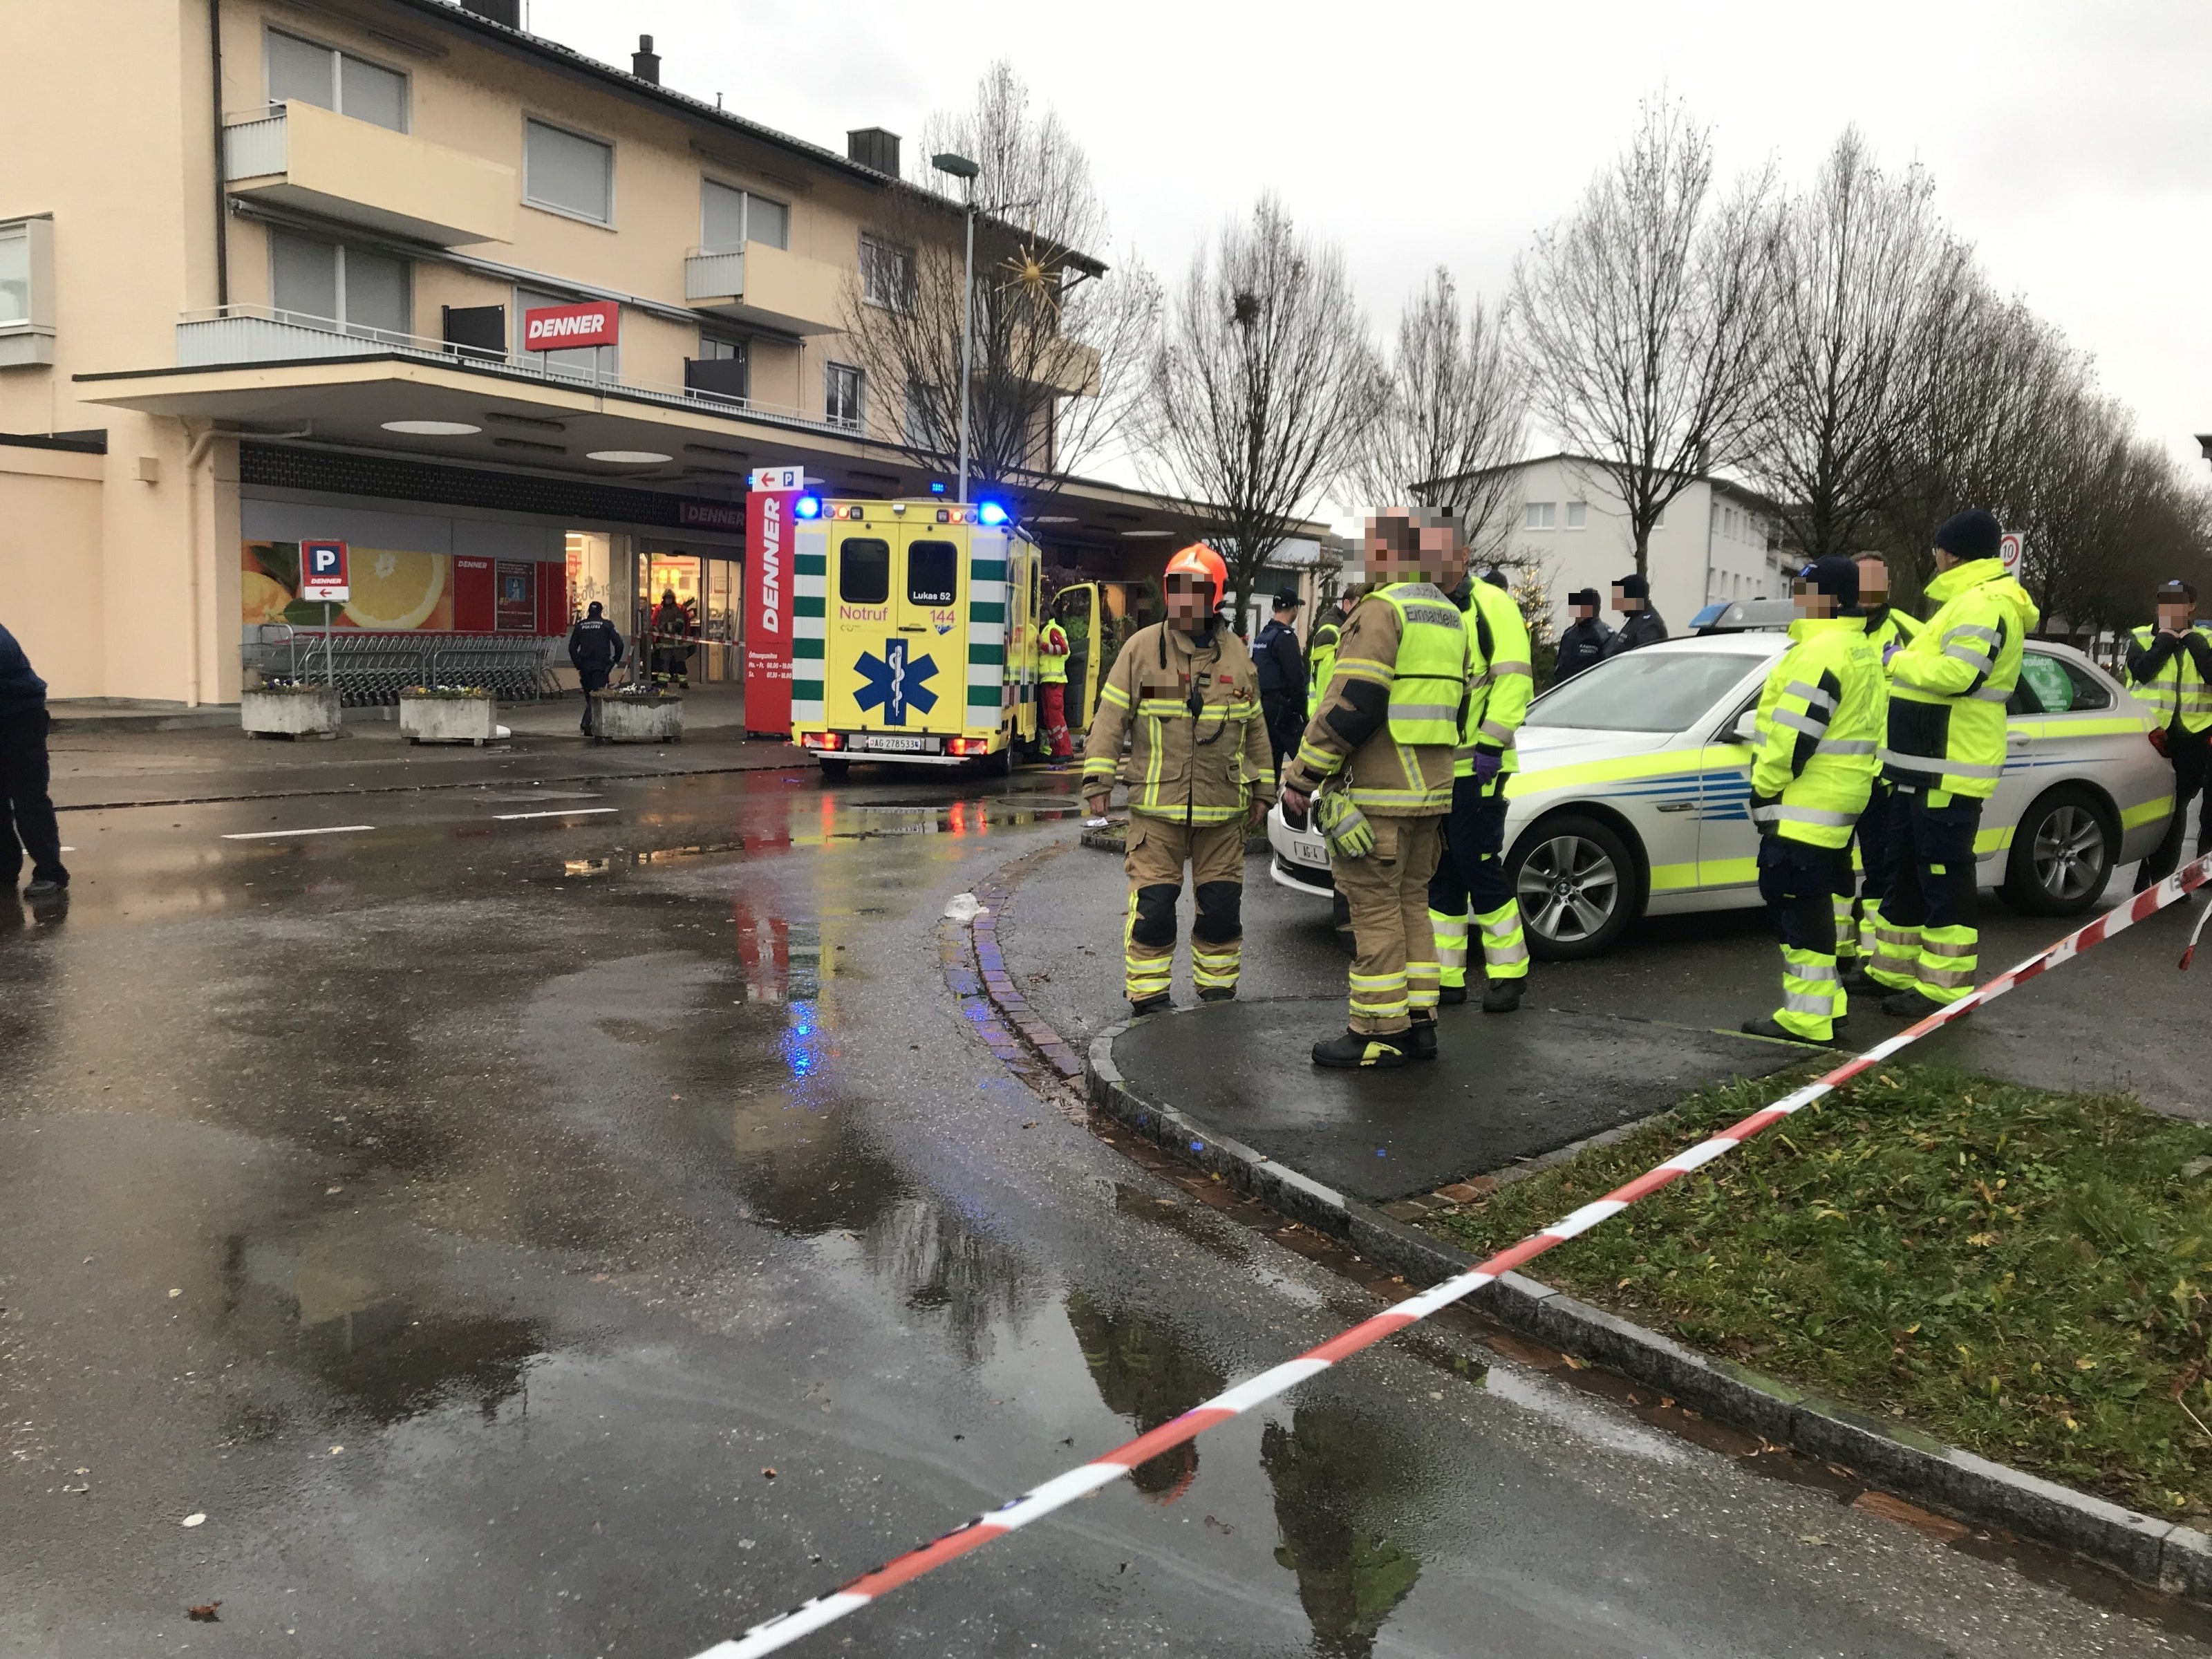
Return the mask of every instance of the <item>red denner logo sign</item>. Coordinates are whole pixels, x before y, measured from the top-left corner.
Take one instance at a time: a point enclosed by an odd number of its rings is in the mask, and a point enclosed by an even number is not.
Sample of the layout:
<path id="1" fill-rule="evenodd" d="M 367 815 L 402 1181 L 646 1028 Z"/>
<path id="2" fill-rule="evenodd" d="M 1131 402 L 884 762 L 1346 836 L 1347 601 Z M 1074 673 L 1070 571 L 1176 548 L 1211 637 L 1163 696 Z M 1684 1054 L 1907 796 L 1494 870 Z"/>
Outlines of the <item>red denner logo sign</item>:
<path id="1" fill-rule="evenodd" d="M 605 302 L 527 309 L 524 313 L 524 348 L 528 350 L 543 351 L 614 344 L 618 342 L 620 307 L 617 302 Z"/>

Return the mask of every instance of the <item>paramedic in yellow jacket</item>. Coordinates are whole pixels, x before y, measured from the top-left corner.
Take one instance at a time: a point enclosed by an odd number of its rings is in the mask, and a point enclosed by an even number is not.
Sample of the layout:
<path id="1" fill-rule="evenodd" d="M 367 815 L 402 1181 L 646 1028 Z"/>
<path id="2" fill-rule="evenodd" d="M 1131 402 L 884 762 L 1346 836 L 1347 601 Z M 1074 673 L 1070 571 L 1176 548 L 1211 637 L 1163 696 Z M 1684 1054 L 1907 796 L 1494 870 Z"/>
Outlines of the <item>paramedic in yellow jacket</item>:
<path id="1" fill-rule="evenodd" d="M 1283 778 L 1285 811 L 1302 818 L 1310 810 L 1328 843 L 1334 886 L 1346 900 L 1355 938 L 1346 1033 L 1315 1044 L 1313 1062 L 1334 1068 L 1395 1067 L 1436 1056 L 1439 965 L 1426 893 L 1440 851 L 1440 825 L 1452 802 L 1454 762 L 1468 677 L 1465 620 L 1445 592 L 1463 575 L 1468 556 L 1462 533 L 1449 515 L 1394 509 L 1369 521 L 1365 571 L 1371 586 L 1344 623 L 1334 673 Z"/>
<path id="2" fill-rule="evenodd" d="M 1191 948 L 1194 983 L 1201 1001 L 1233 998 L 1241 960 L 1241 902 L 1247 831 L 1262 819 L 1275 794 L 1271 751 L 1259 700 L 1256 669 L 1243 643 L 1215 613 L 1227 586 L 1226 566 L 1214 550 L 1199 544 L 1170 559 L 1163 580 L 1168 620 L 1136 630 L 1123 645 L 1102 688 L 1084 755 L 1083 789 L 1090 817 L 1106 811 L 1127 735 L 1130 813 L 1125 866 L 1129 885 L 1125 934 L 1125 991 L 1136 1016 L 1168 1006 L 1178 902 L 1188 864 L 1196 908 Z"/>

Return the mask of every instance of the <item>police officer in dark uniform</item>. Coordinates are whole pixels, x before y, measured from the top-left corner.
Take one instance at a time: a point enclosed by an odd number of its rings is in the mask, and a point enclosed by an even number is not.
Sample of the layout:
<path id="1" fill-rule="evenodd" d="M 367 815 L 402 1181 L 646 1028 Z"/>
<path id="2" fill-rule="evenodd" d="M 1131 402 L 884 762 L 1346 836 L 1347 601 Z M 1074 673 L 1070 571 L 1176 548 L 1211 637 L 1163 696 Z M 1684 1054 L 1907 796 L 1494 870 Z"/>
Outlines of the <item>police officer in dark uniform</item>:
<path id="1" fill-rule="evenodd" d="M 1272 619 L 1254 639 L 1251 653 L 1257 672 L 1262 711 L 1276 767 L 1279 771 L 1284 757 L 1297 748 L 1307 719 L 1306 668 L 1295 631 L 1296 617 L 1303 601 L 1295 591 L 1285 589 L 1273 594 Z"/>
<path id="2" fill-rule="evenodd" d="M 1665 623 L 1650 603 L 1648 579 L 1632 572 L 1612 584 L 1613 607 L 1626 617 L 1620 629 L 1607 643 L 1605 654 L 1609 657 L 1665 641 L 1668 636 Z"/>
<path id="3" fill-rule="evenodd" d="M 603 616 L 603 605 L 595 600 L 588 605 L 586 614 L 574 623 L 568 645 L 569 659 L 579 673 L 585 701 L 580 729 L 587 735 L 592 732 L 592 694 L 606 686 L 614 666 L 624 659 L 625 641 L 612 623 Z"/>
<path id="4" fill-rule="evenodd" d="M 1566 599 L 1574 619 L 1562 633 L 1558 644 L 1553 685 L 1559 685 L 1603 659 L 1614 631 L 1599 617 L 1600 599 L 1595 588 L 1586 588 L 1571 592 Z"/>
<path id="5" fill-rule="evenodd" d="M 0 857 L 6 857 L 11 868 L 7 884 L 11 892 L 27 853 L 33 878 L 23 896 L 31 901 L 56 900 L 66 891 L 70 876 L 62 862 L 57 817 L 50 798 L 47 738 L 50 726 L 46 684 L 33 671 L 22 648 L 5 627 L 0 625 Z"/>

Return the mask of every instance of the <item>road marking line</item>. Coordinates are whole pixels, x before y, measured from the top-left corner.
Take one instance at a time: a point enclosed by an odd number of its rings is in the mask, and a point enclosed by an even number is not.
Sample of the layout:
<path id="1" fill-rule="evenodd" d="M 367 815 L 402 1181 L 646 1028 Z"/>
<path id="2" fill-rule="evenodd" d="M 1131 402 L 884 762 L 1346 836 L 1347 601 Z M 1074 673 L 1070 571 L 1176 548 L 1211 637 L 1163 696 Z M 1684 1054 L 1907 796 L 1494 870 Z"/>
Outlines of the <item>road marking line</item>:
<path id="1" fill-rule="evenodd" d="M 2170 905 L 2212 879 L 2212 855 L 2206 855 L 1924 1019 L 1595 1201 L 1462 1272 L 1400 1302 L 1301 1355 L 1239 1383 L 1146 1434 L 1069 1471 L 828 1593 L 700 1652 L 694 1659 L 757 1659 L 868 1605 L 873 1599 L 1112 1482 L 1120 1474 L 1287 1389 L 1475 1291 L 1747 1140 L 1932 1032 Z"/>
<path id="2" fill-rule="evenodd" d="M 238 832 L 224 834 L 221 838 L 233 840 L 266 839 L 317 835 L 364 832 L 374 830 L 375 826 L 365 824 L 354 824 L 254 832 Z"/>
<path id="3" fill-rule="evenodd" d="M 609 807 L 568 809 L 494 815 L 495 821 L 512 821 L 592 815 L 617 812 L 622 809 Z"/>

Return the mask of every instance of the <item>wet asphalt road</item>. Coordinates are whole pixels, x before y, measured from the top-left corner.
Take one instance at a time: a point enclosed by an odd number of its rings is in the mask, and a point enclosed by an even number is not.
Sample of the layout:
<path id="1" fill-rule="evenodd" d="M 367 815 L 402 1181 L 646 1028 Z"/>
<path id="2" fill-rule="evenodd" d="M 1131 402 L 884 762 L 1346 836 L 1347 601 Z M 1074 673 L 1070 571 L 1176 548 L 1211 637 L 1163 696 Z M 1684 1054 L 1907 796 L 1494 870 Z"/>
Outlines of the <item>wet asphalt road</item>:
<path id="1" fill-rule="evenodd" d="M 936 922 L 945 899 L 1013 857 L 1073 833 L 1052 781 L 855 783 L 774 772 L 68 814 L 77 884 L 66 913 L 29 922 L 0 904 L 0 1652 L 688 1656 L 1371 1311 L 1365 1294 L 1145 1174 L 1008 1077 L 964 1023 L 941 977 Z M 796 1650 L 927 1655 L 2110 1655 L 2212 1650 L 1746 1469 L 1513 1366 L 1460 1367 L 1441 1341 L 1372 1353 L 1053 1519 L 921 1581 Z M 1027 916 L 1117 912 L 1117 861 L 1073 851 L 1048 864 L 1012 921 L 1056 963 L 1080 953 Z"/>

